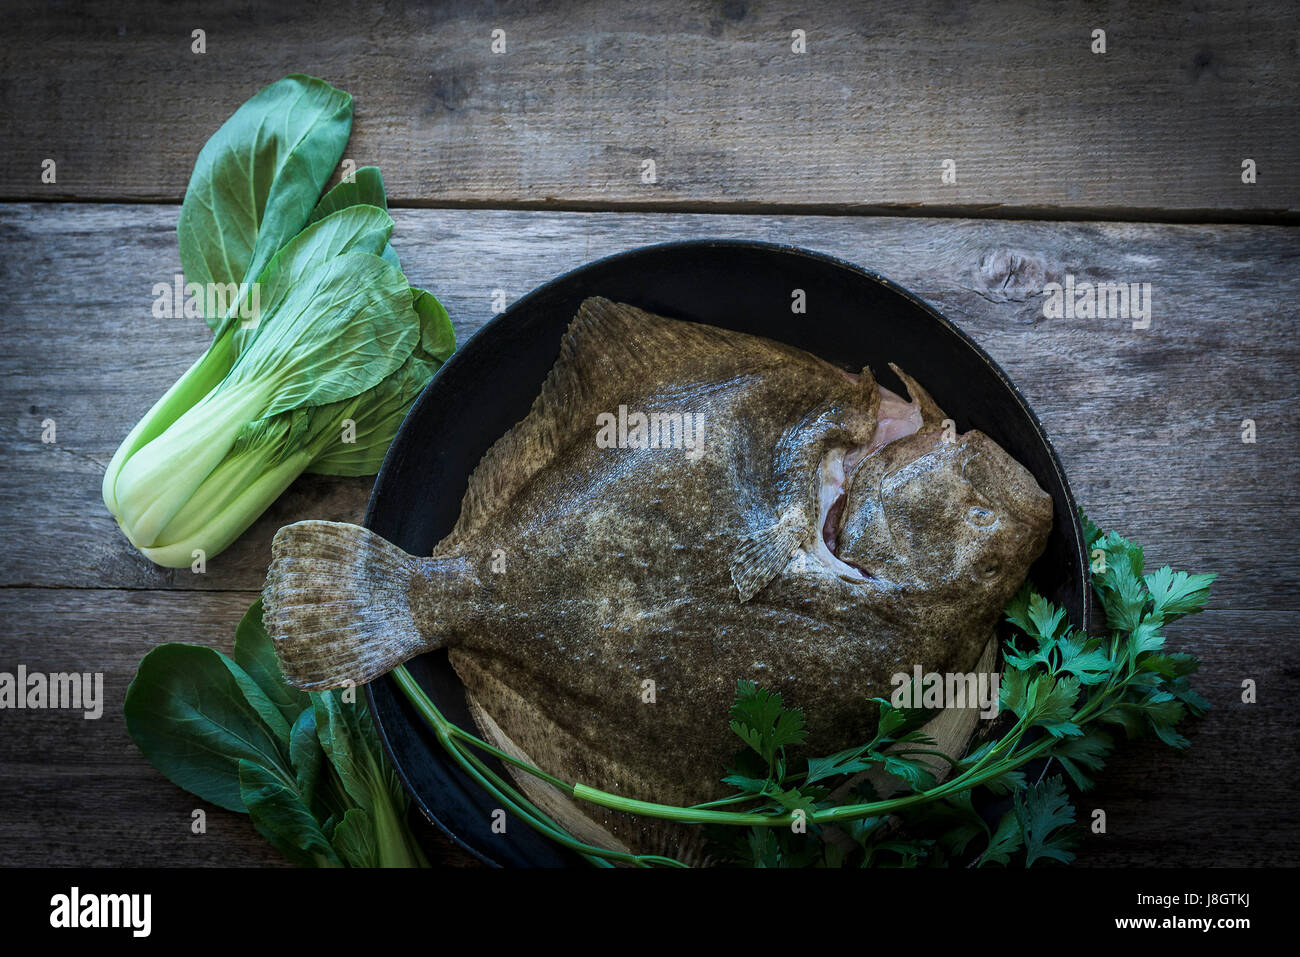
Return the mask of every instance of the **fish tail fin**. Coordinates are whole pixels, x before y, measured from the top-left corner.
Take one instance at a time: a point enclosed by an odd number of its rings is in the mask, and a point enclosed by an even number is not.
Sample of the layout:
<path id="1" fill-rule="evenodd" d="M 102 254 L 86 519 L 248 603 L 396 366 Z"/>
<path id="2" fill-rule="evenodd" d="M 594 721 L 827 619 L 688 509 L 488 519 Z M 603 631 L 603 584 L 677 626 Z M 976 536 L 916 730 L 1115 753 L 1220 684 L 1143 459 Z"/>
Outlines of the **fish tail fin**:
<path id="1" fill-rule="evenodd" d="M 415 558 L 364 527 L 325 521 L 302 521 L 279 529 L 272 542 L 272 560 L 264 590 L 264 619 L 275 646 L 286 680 L 301 689 L 316 690 L 366 683 L 420 653 L 439 647 L 443 641 L 422 634 L 413 603 L 419 603 L 429 578 L 423 573 L 432 560 Z"/>

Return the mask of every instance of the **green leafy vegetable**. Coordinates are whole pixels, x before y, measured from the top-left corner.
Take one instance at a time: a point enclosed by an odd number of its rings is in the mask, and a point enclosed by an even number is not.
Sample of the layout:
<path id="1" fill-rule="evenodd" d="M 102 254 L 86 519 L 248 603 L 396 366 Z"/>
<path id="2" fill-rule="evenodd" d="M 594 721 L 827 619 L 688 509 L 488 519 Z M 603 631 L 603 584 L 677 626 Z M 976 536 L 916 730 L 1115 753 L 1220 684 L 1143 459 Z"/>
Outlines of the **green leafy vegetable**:
<path id="1" fill-rule="evenodd" d="M 278 718 L 273 716 L 266 722 L 274 728 L 282 723 L 286 730 L 281 737 L 285 743 L 292 743 L 291 729 L 310 703 L 308 694 L 284 682 L 272 642 L 264 640 L 265 633 L 258 616 L 246 613 L 237 626 L 232 658 L 263 694 L 264 700 L 273 705 Z"/>
<path id="2" fill-rule="evenodd" d="M 306 225 L 325 185 L 342 156 L 351 131 L 352 96 L 316 78 L 294 74 L 268 86 L 244 103 L 204 146 L 199 155 L 187 189 L 177 229 L 182 267 L 188 282 L 227 284 L 254 281 L 274 254 Z M 216 333 L 227 317 L 204 315 Z"/>
<path id="3" fill-rule="evenodd" d="M 373 819 L 361 808 L 351 808 L 345 814 L 335 829 L 334 836 L 335 846 L 342 857 L 351 867 L 376 867 L 383 866 L 380 861 L 380 851 L 376 842 L 376 829 Z"/>
<path id="4" fill-rule="evenodd" d="M 178 786 L 228 810 L 244 810 L 239 787 L 239 761 L 246 760 L 278 773 L 282 780 L 291 780 L 287 748 L 263 718 L 274 706 L 257 707 L 248 700 L 245 692 L 258 689 L 256 683 L 226 656 L 205 647 L 170 642 L 153 649 L 142 661 L 125 697 L 125 713 L 129 734 L 153 764 Z"/>
<path id="5" fill-rule="evenodd" d="M 377 167 L 364 167 L 356 170 L 351 179 L 347 181 L 342 181 L 322 196 L 308 218 L 306 225 L 310 225 L 339 210 L 357 205 L 368 205 L 387 210 L 386 192 L 381 172 Z"/>
<path id="6" fill-rule="evenodd" d="M 300 866 L 340 866 L 339 856 L 310 810 L 302 794 L 294 784 L 289 784 L 268 769 L 250 761 L 240 760 L 238 776 L 242 804 L 257 830 L 290 861 Z"/>
<path id="7" fill-rule="evenodd" d="M 129 733 L 149 762 L 177 785 L 228 810 L 248 813 L 255 828 L 289 860 L 301 866 L 428 866 L 407 824 L 409 800 L 383 750 L 366 705 L 355 691 L 306 694 L 288 685 L 280 672 L 258 600 L 238 624 L 233 658 L 201 646 L 167 643 L 146 654 L 127 692 L 124 710 Z"/>
<path id="8" fill-rule="evenodd" d="M 177 230 L 187 282 L 224 289 L 220 314 L 204 314 L 216 334 L 210 348 L 127 435 L 105 472 L 103 500 L 129 540 L 151 561 L 172 568 L 215 556 L 229 545 L 304 471 L 341 475 L 375 474 L 409 405 L 456 346 L 449 316 L 431 293 L 408 285 L 389 241 L 393 228 L 379 171 L 368 166 L 320 196 L 346 143 L 351 123 L 351 97 L 316 79 L 294 75 L 269 86 L 241 107 L 200 152 Z"/>
<path id="9" fill-rule="evenodd" d="M 418 846 L 410 838 L 404 825 L 408 802 L 402 785 L 390 763 L 385 758 L 368 709 L 342 703 L 339 694 L 329 692 L 311 694 L 319 741 L 343 791 L 354 806 L 344 814 L 340 827 L 355 819 L 349 829 L 365 827 L 366 846 L 371 855 L 364 866 L 410 866 L 422 859 Z M 358 846 L 353 838 L 350 843 L 354 853 Z"/>
<path id="10" fill-rule="evenodd" d="M 275 300 L 256 337 L 247 344 L 222 382 L 177 419 L 173 426 L 127 460 L 116 480 L 117 518 L 128 537 L 150 560 L 176 568 L 190 563 L 194 548 L 213 556 L 229 545 L 320 452 L 341 438 L 341 423 L 317 419 L 319 429 L 294 431 L 294 421 L 275 416 L 349 399 L 374 387 L 398 367 L 420 339 L 408 288 L 399 271 L 376 255 L 350 251 L 313 267 L 284 297 Z"/>

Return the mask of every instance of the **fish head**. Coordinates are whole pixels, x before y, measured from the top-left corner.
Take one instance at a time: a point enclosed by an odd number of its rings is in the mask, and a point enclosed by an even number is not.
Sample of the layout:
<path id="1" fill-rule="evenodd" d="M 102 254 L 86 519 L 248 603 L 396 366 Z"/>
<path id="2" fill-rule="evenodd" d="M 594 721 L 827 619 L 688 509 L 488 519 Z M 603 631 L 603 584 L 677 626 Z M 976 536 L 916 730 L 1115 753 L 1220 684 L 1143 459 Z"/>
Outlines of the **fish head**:
<path id="1" fill-rule="evenodd" d="M 921 590 L 925 594 L 959 596 L 967 609 L 971 601 L 1000 610 L 1024 581 L 1030 565 L 1043 551 L 1052 524 L 1053 501 L 1029 472 L 983 432 L 971 431 L 945 442 L 940 432 L 929 431 L 896 440 L 862 461 L 851 475 L 837 541 L 836 556 L 869 577 Z"/>

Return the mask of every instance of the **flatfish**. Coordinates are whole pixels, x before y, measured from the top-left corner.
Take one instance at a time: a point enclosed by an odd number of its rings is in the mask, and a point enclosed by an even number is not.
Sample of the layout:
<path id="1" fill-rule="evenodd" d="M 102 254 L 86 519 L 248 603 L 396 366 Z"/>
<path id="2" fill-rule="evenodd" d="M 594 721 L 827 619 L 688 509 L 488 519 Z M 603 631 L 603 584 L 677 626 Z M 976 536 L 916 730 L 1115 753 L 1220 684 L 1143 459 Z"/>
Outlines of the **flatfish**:
<path id="1" fill-rule="evenodd" d="M 594 297 L 584 302 L 563 338 L 560 354 L 529 414 L 487 451 L 470 480 L 457 525 L 429 557 L 413 557 L 359 526 L 313 521 L 287 526 L 276 535 L 265 595 L 266 621 L 289 681 L 311 690 L 369 681 L 418 654 L 445 647 L 469 694 L 481 732 L 555 776 L 629 797 L 682 806 L 705 802 L 727 793 L 719 779 L 739 744 L 726 721 L 738 679 L 752 680 L 806 711 L 810 743 L 825 754 L 862 742 L 874 726 L 873 696 L 888 697 L 894 673 L 973 671 L 1004 606 L 1047 543 L 1053 503 L 1028 471 L 980 431 L 959 432 L 922 386 L 895 366 L 908 398 L 879 386 L 869 368 L 852 374 L 797 348 L 737 332 L 654 315 L 634 307 Z M 522 775 L 526 792 L 573 827 L 635 850 L 701 856 L 697 830 L 580 805 L 577 811 L 548 786 Z"/>

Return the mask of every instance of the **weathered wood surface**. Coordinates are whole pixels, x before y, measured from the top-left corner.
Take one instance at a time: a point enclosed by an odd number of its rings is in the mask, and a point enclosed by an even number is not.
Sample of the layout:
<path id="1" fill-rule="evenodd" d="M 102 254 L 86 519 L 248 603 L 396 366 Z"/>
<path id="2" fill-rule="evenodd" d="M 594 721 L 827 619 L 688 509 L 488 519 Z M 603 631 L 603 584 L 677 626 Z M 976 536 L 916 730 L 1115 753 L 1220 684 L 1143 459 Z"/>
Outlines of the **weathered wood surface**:
<path id="1" fill-rule="evenodd" d="M 1058 448 L 1078 498 L 1098 521 L 1146 543 L 1151 561 L 1221 573 L 1211 611 L 1173 626 L 1170 642 L 1204 659 L 1202 688 L 1217 707 L 1194 730 L 1188 755 L 1144 746 L 1123 752 L 1088 805 L 1107 809 L 1111 836 L 1088 839 L 1082 860 L 1095 864 L 1294 863 L 1300 853 L 1300 821 L 1283 783 L 1297 779 L 1292 706 L 1300 692 L 1295 646 L 1300 418 L 1300 234 L 1277 227 L 1133 225 L 842 217 L 399 210 L 394 242 L 412 279 L 438 292 L 464 338 L 489 318 L 493 289 L 515 298 L 558 273 L 600 256 L 652 242 L 703 236 L 752 238 L 799 244 L 873 268 L 929 299 L 986 348 L 1026 394 Z M 259 586 L 275 528 L 303 517 L 357 519 L 364 509 L 368 480 L 301 479 L 235 547 L 210 562 L 206 575 L 157 570 L 131 551 L 98 501 L 102 467 L 129 427 L 204 347 L 207 332 L 201 321 L 152 317 L 152 287 L 176 273 L 175 206 L 0 205 L 0 313 L 5 323 L 0 369 L 0 505 L 6 518 L 0 572 L 0 669 L 104 670 L 109 705 L 98 723 L 59 713 L 5 712 L 0 739 L 0 863 L 264 863 L 274 858 L 242 819 L 210 808 L 208 836 L 192 839 L 186 829 L 194 801 L 151 770 L 125 736 L 119 706 L 137 661 L 153 643 L 183 639 L 228 648 L 235 624 Z M 1152 327 L 1138 331 L 1121 319 L 1043 319 L 1041 286 L 1069 272 L 1081 279 L 1152 283 Z M 1240 705 L 1240 682 L 1247 677 L 1259 683 L 1260 705 Z M 1257 422 L 1257 443 L 1241 442 L 1242 419 Z M 57 444 L 39 441 L 45 418 L 56 421 Z"/>
<path id="2" fill-rule="evenodd" d="M 381 166 L 397 204 L 720 209 L 933 211 L 1154 219 L 1284 216 L 1300 210 L 1300 137 L 1294 119 L 1300 84 L 1291 5 L 1281 1 L 1191 8 L 1176 2 L 1093 5 L 1032 0 L 1010 4 L 897 0 L 873 4 L 664 1 L 651 5 L 586 0 L 557 4 L 317 2 L 295 13 L 278 4 L 222 3 L 195 7 L 162 2 L 52 5 L 24 0 L 8 4 L 0 53 L 0 199 L 179 201 L 200 145 L 236 107 L 260 87 L 292 71 L 318 74 L 354 94 L 358 113 L 349 157 Z M 1093 29 L 1106 30 L 1107 53 L 1091 53 Z M 1257 162 L 1258 183 L 1242 184 L 1241 163 Z M 57 161 L 57 183 L 41 183 L 41 163 Z M 206 53 L 191 53 L 193 30 L 206 30 Z M 941 182 L 941 163 L 956 161 L 956 184 Z M 806 33 L 806 53 L 791 52 L 795 29 Z M 644 160 L 655 162 L 656 182 L 642 182 Z M 492 51 L 493 30 L 504 30 L 505 52 Z"/>
<path id="3" fill-rule="evenodd" d="M 137 661 L 163 640 L 204 644 L 229 653 L 233 646 L 233 627 L 255 596 L 241 592 L 205 592 L 32 589 L 0 588 L 0 618 L 6 622 L 0 642 L 0 670 L 12 671 L 19 661 L 31 672 L 105 672 L 103 717 L 88 721 L 77 711 L 4 711 L 0 725 L 0 865 L 61 866 L 282 866 L 285 861 L 258 835 L 246 817 L 208 804 L 172 785 L 145 762 L 127 734 L 121 707 Z M 427 827 L 419 830 L 444 864 L 457 865 L 474 860 Z M 206 834 L 191 832 L 194 810 L 205 812 Z"/>
<path id="4" fill-rule="evenodd" d="M 490 317 L 494 289 L 513 299 L 570 267 L 638 245 L 688 237 L 722 236 L 794 243 L 874 268 L 934 303 L 989 351 L 1027 396 L 1062 454 L 1080 501 L 1103 519 L 1121 525 L 1177 565 L 1241 570 L 1220 584 L 1215 602 L 1225 608 L 1293 607 L 1300 558 L 1277 537 L 1290 534 L 1300 507 L 1300 405 L 1300 233 L 1274 227 L 1071 224 L 863 218 L 398 210 L 394 243 L 410 276 L 443 298 L 462 340 Z M 205 575 L 159 570 L 133 551 L 101 507 L 99 486 L 103 466 L 133 424 L 203 349 L 209 333 L 199 320 L 154 318 L 152 287 L 176 274 L 175 207 L 14 204 L 0 209 L 5 354 L 0 360 L 0 446 L 7 475 L 0 498 L 16 548 L 0 556 L 0 585 L 256 590 L 275 528 L 304 515 L 354 521 L 363 513 L 369 481 L 303 479 L 233 549 L 211 562 Z M 1069 272 L 1080 279 L 1152 283 L 1152 328 L 1137 331 L 1121 319 L 1044 319 L 1042 285 Z M 1240 441 L 1245 417 L 1257 421 L 1258 443 Z M 41 444 L 41 422 L 55 421 L 58 443 Z M 815 290 L 807 318 L 816 322 Z"/>
<path id="5" fill-rule="evenodd" d="M 230 651 L 234 626 L 252 597 L 249 593 L 48 589 L 0 588 L 0 614 L 5 622 L 0 652 L 6 671 L 20 661 L 33 671 L 105 671 L 105 708 L 101 719 L 87 722 L 79 713 L 60 711 L 6 711 L 0 729 L 0 865 L 265 865 L 282 863 L 242 816 L 210 806 L 167 782 L 145 762 L 127 736 L 120 706 L 137 662 L 155 644 L 172 639 L 195 642 Z M 1300 851 L 1300 828 L 1291 794 L 1278 783 L 1296 779 L 1293 702 L 1300 691 L 1300 677 L 1285 651 L 1294 641 L 1295 611 L 1210 611 L 1171 630 L 1173 643 L 1202 657 L 1204 674 L 1198 684 L 1215 708 L 1191 729 L 1192 750 L 1181 755 L 1147 743 L 1123 749 L 1104 774 L 1101 788 L 1079 804 L 1083 814 L 1102 807 L 1107 813 L 1109 834 L 1087 837 L 1080 856 L 1083 864 L 1242 865 L 1295 862 Z M 428 842 L 440 864 L 462 864 L 468 857 L 431 832 Z M 1261 689 L 1261 703 L 1247 707 L 1238 701 L 1240 679 L 1255 678 Z M 207 813 L 207 835 L 190 834 L 191 814 L 198 807 Z"/>

